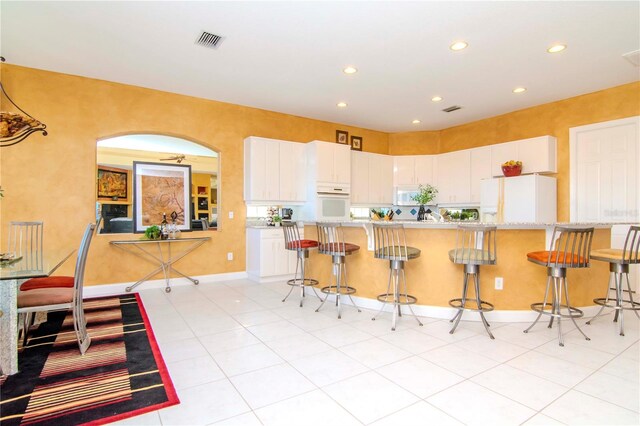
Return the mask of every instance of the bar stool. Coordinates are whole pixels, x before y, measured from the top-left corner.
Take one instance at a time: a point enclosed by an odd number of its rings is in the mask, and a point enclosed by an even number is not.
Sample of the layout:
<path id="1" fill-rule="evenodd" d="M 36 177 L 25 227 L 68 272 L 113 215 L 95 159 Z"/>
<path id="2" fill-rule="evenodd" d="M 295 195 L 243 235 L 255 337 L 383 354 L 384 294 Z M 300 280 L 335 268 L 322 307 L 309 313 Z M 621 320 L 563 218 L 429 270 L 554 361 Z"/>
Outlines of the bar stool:
<path id="1" fill-rule="evenodd" d="M 456 241 L 456 248 L 449 251 L 449 259 L 455 264 L 464 265 L 464 271 L 462 297 L 450 300 L 448 304 L 459 311 L 450 321 L 455 323 L 450 331 L 452 335 L 459 323 L 465 310 L 479 313 L 484 326 L 490 338 L 495 339 L 489 329 L 490 326 L 483 313 L 494 310 L 494 305 L 481 299 L 479 278 L 481 265 L 495 265 L 497 260 L 496 239 L 496 226 L 476 225 L 472 226 L 460 224 L 457 228 Z M 473 276 L 475 290 L 475 307 L 468 305 L 474 303 L 468 296 L 468 283 L 470 274 Z"/>
<path id="2" fill-rule="evenodd" d="M 299 287 L 301 291 L 300 307 L 302 307 L 305 296 L 305 287 L 311 287 L 316 296 L 321 300 L 320 296 L 316 292 L 314 287 L 319 283 L 317 280 L 306 277 L 305 273 L 306 269 L 306 263 L 309 257 L 309 249 L 318 247 L 318 242 L 313 240 L 301 239 L 297 224 L 293 222 L 282 222 L 282 227 L 284 234 L 286 250 L 296 251 L 297 255 L 296 270 L 294 277 L 286 282 L 291 288 L 289 292 L 282 302 L 285 302 L 294 289 L 294 287 Z M 300 269 L 300 275 L 297 274 Z"/>
<path id="3" fill-rule="evenodd" d="M 373 321 L 382 312 L 387 303 L 393 303 L 392 316 L 392 331 L 396 330 L 396 314 L 402 316 L 401 306 L 404 305 L 408 306 L 412 314 L 415 318 L 420 326 L 423 325 L 412 309 L 411 305 L 417 302 L 416 297 L 407 294 L 407 290 L 405 270 L 405 262 L 419 257 L 421 253 L 419 249 L 412 247 L 406 246 L 406 235 L 402 224 L 383 224 L 373 223 L 374 247 L 374 257 L 377 259 L 389 260 L 389 275 L 387 292 L 377 296 L 377 299 L 384 304 L 372 319 Z M 404 292 L 402 293 L 400 287 L 400 273 L 402 276 L 402 283 L 404 287 Z M 390 291 L 393 282 L 393 292 Z"/>
<path id="4" fill-rule="evenodd" d="M 568 268 L 588 268 L 590 264 L 590 251 L 594 228 L 567 227 L 555 226 L 548 251 L 531 252 L 527 254 L 528 261 L 547 267 L 547 284 L 543 302 L 533 303 L 530 308 L 538 313 L 537 319 L 523 333 L 527 333 L 536 324 L 543 314 L 550 316 L 548 328 L 552 328 L 554 319 L 558 318 L 558 337 L 560 346 L 564 346 L 561 324 L 561 318 L 570 318 L 580 333 L 588 340 L 590 339 L 578 326 L 575 319 L 584 316 L 582 311 L 570 305 L 566 274 Z M 550 286 L 552 290 L 552 299 L 550 305 L 547 301 Z M 564 287 L 564 297 L 566 304 L 562 304 L 563 289 Z M 553 279 L 553 286 L 550 285 Z"/>
<path id="5" fill-rule="evenodd" d="M 357 292 L 355 288 L 349 286 L 347 281 L 346 256 L 353 254 L 361 248 L 357 245 L 345 242 L 342 228 L 339 223 L 321 223 L 317 223 L 318 245 L 318 253 L 332 256 L 333 275 L 335 276 L 335 285 L 325 286 L 320 290 L 327 295 L 315 312 L 319 312 L 331 294 L 336 296 L 336 304 L 338 311 L 338 319 L 341 319 L 341 314 L 342 308 L 341 297 L 347 295 L 356 309 L 361 312 L 351 295 Z"/>
<path id="6" fill-rule="evenodd" d="M 591 258 L 598 261 L 609 262 L 610 276 L 605 297 L 593 299 L 594 303 L 602 306 L 596 315 L 586 323 L 588 325 L 600 315 L 605 307 L 615 309 L 614 322 L 619 320 L 619 334 L 624 337 L 624 310 L 632 310 L 639 319 L 640 303 L 633 300 L 632 292 L 629 279 L 629 274 L 630 264 L 636 264 L 640 263 L 639 250 L 640 252 L 640 226 L 631 226 L 627 234 L 624 246 L 622 250 L 616 249 L 605 249 L 595 250 L 591 252 Z M 611 304 L 609 295 L 611 290 L 615 291 L 615 303 Z M 623 290 L 623 275 L 625 276 L 627 285 L 627 290 Z M 629 296 L 629 300 L 624 300 L 624 291 L 628 291 Z M 612 280 L 614 284 L 613 289 L 611 285 Z"/>

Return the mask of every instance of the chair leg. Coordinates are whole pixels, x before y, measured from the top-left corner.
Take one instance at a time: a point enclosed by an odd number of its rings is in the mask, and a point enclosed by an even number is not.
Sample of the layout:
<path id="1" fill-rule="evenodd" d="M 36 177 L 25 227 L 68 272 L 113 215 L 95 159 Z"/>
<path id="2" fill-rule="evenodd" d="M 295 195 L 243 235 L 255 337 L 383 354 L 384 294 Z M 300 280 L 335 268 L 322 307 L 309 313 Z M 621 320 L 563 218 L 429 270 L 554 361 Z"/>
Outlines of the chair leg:
<path id="1" fill-rule="evenodd" d="M 86 323 L 82 301 L 78 302 L 73 310 L 74 328 L 78 342 L 80 352 L 83 356 L 91 344 L 91 338 L 88 334 L 86 328 Z"/>
<path id="2" fill-rule="evenodd" d="M 604 303 L 607 304 L 609 301 L 609 297 L 611 289 L 611 282 L 613 277 L 615 280 L 615 273 L 611 272 L 607 286 L 607 290 Z M 606 306 L 602 305 L 597 314 L 588 321 L 585 324 L 590 325 L 592 321 L 593 321 L 599 317 L 605 307 Z"/>
<path id="3" fill-rule="evenodd" d="M 542 313 L 546 307 L 550 283 L 550 281 L 552 277 L 549 274 L 547 281 L 543 302 L 541 309 L 533 323 L 526 329 L 522 332 L 527 333 L 535 326 L 535 324 L 538 322 L 542 315 Z"/>
<path id="4" fill-rule="evenodd" d="M 635 308 L 635 302 L 632 295 L 633 293 L 630 285 L 629 276 L 627 272 L 625 275 L 626 277 L 627 287 L 629 294 L 629 299 L 631 303 L 631 307 L 637 317 L 640 319 L 640 314 L 639 314 L 637 309 L 633 309 Z"/>
<path id="5" fill-rule="evenodd" d="M 495 338 L 489 329 L 489 325 L 482 311 L 481 299 L 480 295 L 479 276 L 478 271 L 474 276 L 474 283 L 476 295 L 476 301 L 478 310 L 479 308 L 479 313 L 486 331 L 491 339 L 495 339 Z"/>
<path id="6" fill-rule="evenodd" d="M 406 276 L 404 268 L 402 268 L 402 278 L 404 286 L 404 292 L 405 296 L 408 294 L 406 280 Z M 419 326 L 423 326 L 423 324 L 413 310 L 411 304 L 407 305 L 411 313 L 417 321 L 418 322 Z"/>
<path id="7" fill-rule="evenodd" d="M 459 311 L 450 322 L 455 321 L 453 328 L 448 333 L 453 334 L 459 323 L 461 319 L 465 304 L 466 304 L 467 295 L 468 287 L 468 278 L 469 274 L 465 272 L 463 280 L 463 291 L 461 303 L 461 308 L 460 306 Z"/>
<path id="8" fill-rule="evenodd" d="M 554 277 L 554 313 L 558 315 L 558 337 L 560 346 L 564 347 L 564 344 L 562 330 L 562 323 L 560 314 L 562 293 L 562 287 L 560 283 L 561 278 Z M 550 329 L 552 325 L 552 321 L 548 324 Z M 552 316 L 552 319 L 553 321 L 554 316 Z"/>
<path id="9" fill-rule="evenodd" d="M 390 291 L 393 274 L 393 269 L 389 267 L 389 272 L 388 285 L 386 293 L 388 295 Z M 385 298 L 385 301 L 380 308 L 380 309 L 372 318 L 372 320 L 375 320 L 378 315 L 382 312 L 387 303 Z"/>
<path id="10" fill-rule="evenodd" d="M 344 265 L 343 263 L 344 275 L 344 284 L 345 288 L 348 288 L 349 287 L 349 283 L 347 273 L 346 262 Z M 352 294 L 348 294 L 348 296 L 351 301 L 353 305 L 357 310 L 359 312 L 361 312 L 361 310 L 356 304 L 351 295 Z"/>
<path id="11" fill-rule="evenodd" d="M 623 274 L 617 274 L 616 281 L 616 302 L 617 308 L 616 310 L 619 315 L 620 322 L 619 325 L 619 335 L 624 337 L 624 312 L 622 308 L 623 306 L 623 284 L 622 282 L 623 278 Z"/>

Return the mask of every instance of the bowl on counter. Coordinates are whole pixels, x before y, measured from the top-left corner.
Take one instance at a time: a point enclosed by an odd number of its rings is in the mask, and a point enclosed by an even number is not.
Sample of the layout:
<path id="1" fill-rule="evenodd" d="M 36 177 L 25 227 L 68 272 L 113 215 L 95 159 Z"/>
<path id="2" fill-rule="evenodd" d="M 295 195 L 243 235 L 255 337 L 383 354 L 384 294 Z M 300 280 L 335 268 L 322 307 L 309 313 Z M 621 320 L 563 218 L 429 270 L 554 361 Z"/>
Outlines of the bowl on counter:
<path id="1" fill-rule="evenodd" d="M 521 175 L 522 169 L 522 165 L 502 165 L 502 171 L 505 177 L 512 177 Z"/>

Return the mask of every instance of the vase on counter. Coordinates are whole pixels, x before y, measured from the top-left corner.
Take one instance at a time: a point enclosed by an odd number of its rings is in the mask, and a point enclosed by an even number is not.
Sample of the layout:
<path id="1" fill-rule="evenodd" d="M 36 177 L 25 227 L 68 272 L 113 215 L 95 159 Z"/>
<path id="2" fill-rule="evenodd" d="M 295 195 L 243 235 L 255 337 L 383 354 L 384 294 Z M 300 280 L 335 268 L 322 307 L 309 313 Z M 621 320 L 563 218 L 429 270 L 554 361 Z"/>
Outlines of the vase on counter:
<path id="1" fill-rule="evenodd" d="M 425 218 L 426 211 L 425 210 L 424 205 L 420 205 L 418 212 L 417 219 L 419 221 L 423 221 Z"/>

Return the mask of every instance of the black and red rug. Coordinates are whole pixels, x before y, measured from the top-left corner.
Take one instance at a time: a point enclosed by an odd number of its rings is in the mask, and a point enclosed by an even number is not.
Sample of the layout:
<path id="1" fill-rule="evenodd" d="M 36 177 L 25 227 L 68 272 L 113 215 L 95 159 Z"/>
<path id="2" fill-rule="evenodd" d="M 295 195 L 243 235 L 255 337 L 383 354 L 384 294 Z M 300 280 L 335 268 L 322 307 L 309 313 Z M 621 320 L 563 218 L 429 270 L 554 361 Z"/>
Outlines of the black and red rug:
<path id="1" fill-rule="evenodd" d="M 0 386 L 0 422 L 3 426 L 37 424 L 73 425 L 86 424 L 96 425 L 115 421 L 180 403 L 160 353 L 144 308 L 138 294 L 85 300 L 84 304 L 88 330 L 93 342 L 85 355 L 80 355 L 74 333 L 71 312 L 58 312 L 49 314 L 48 320 L 31 333 L 30 339 L 19 355 L 19 373 L 8 377 Z"/>

